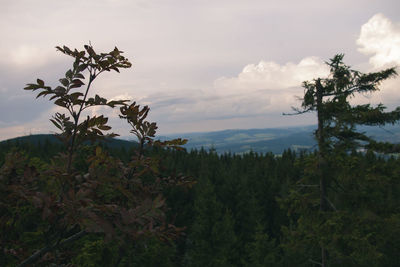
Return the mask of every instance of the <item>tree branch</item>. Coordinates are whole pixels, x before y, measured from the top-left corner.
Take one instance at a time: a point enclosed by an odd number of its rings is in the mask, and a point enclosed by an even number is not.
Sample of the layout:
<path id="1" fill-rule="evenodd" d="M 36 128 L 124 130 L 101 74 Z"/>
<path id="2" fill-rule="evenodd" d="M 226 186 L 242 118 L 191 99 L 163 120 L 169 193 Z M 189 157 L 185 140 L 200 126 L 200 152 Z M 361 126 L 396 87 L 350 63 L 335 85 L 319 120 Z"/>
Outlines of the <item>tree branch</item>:
<path id="1" fill-rule="evenodd" d="M 28 258 L 18 265 L 18 267 L 22 267 L 31 264 L 43 255 L 48 252 L 58 247 L 61 247 L 81 238 L 82 237 L 87 234 L 87 232 L 83 230 L 81 231 L 58 243 L 58 241 L 56 244 L 45 247 L 37 251 Z"/>
<path id="2" fill-rule="evenodd" d="M 290 116 L 303 114 L 305 113 L 309 113 L 307 112 L 313 111 L 312 108 L 310 108 L 302 110 L 298 109 L 299 108 L 292 107 L 292 110 L 296 113 L 282 113 L 282 115 Z"/>
<path id="3" fill-rule="evenodd" d="M 322 266 L 322 263 L 315 261 L 311 259 L 309 259 L 310 262 L 318 265 Z"/>
<path id="4" fill-rule="evenodd" d="M 331 206 L 333 210 L 337 212 L 337 210 L 333 203 L 326 197 L 325 196 L 325 200 L 329 203 L 327 204 L 331 204 L 329 205 Z"/>

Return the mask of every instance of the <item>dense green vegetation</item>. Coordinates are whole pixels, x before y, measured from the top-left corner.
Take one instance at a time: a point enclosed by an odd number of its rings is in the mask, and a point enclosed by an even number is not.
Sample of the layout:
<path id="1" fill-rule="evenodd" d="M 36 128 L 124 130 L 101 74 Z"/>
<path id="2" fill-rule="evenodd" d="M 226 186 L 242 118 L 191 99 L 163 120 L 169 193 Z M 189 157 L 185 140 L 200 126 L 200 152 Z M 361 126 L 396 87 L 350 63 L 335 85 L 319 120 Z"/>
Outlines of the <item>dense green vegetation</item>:
<path id="1" fill-rule="evenodd" d="M 192 188 L 166 188 L 164 192 L 169 208 L 167 214 L 177 227 L 186 227 L 185 234 L 174 241 L 166 243 L 157 238 L 147 238 L 130 243 L 121 266 L 306 266 L 310 266 L 319 257 L 318 246 L 311 237 L 304 240 L 304 231 L 313 230 L 315 235 L 321 234 L 328 240 L 332 261 L 331 266 L 397 266 L 397 256 L 400 251 L 399 242 L 400 234 L 400 159 L 391 157 L 384 159 L 371 152 L 342 154 L 336 158 L 333 167 L 339 186 L 334 201 L 337 212 L 329 217 L 329 224 L 320 229 L 317 225 L 311 210 L 318 210 L 318 193 L 311 182 L 315 180 L 314 166 L 316 161 L 316 154 L 297 155 L 287 150 L 280 158 L 270 154 L 218 155 L 214 152 L 154 150 L 148 154 L 159 159 L 164 167 L 160 170 L 163 175 L 183 173 L 195 177 L 198 183 Z M 21 202 L 19 210 L 13 211 L 19 216 L 15 226 L 2 229 L 3 248 L 2 265 L 15 263 L 18 258 L 17 250 L 22 245 L 6 242 L 18 234 L 18 240 L 24 242 L 26 246 L 36 248 L 42 232 L 32 227 L 40 218 L 29 204 Z M 68 246 L 70 261 L 78 266 L 112 266 L 118 259 L 119 253 L 115 243 L 105 244 L 101 234 L 93 234 L 85 237 L 75 244 Z M 14 163 L 19 165 L 18 174 L 28 169 L 45 169 L 49 161 L 25 153 L 24 161 Z M 127 159 L 136 155 L 134 149 L 127 151 L 110 149 L 109 153 L 118 158 Z M 305 209 L 309 218 L 304 218 L 310 225 L 299 221 Z M 8 165 L 3 165 L 2 170 L 3 178 Z M 300 225 L 309 229 L 295 229 Z M 89 156 L 93 151 L 86 146 Z M 55 262 L 54 257 L 46 260 Z M 6 196 L 2 190 L 2 200 Z"/>
<path id="2" fill-rule="evenodd" d="M 82 51 L 72 50 L 65 46 L 56 48 L 63 54 L 73 58 L 73 65 L 59 81 L 60 85 L 54 88 L 45 84 L 40 78 L 34 83 L 27 84 L 24 90 L 39 91 L 38 96 L 49 97 L 60 110 L 49 120 L 61 131 L 55 135 L 60 142 L 56 147 L 62 147 L 62 151 L 51 157 L 50 152 L 54 152 L 57 148 L 50 148 L 47 142 L 48 154 L 38 153 L 47 158 L 32 157 L 19 150 L 13 150 L 4 157 L 0 175 L 1 215 L 1 251 L 0 261 L 2 265 L 12 265 L 25 266 L 35 264 L 41 265 L 56 264 L 97 265 L 102 262 L 108 265 L 128 265 L 136 260 L 131 248 L 144 240 L 162 240 L 167 244 L 181 235 L 183 230 L 173 225 L 166 215 L 167 208 L 163 191 L 169 187 L 186 187 L 194 184 L 188 177 L 172 175 L 165 177 L 160 174 L 160 163 L 157 159 L 145 155 L 145 149 L 165 148 L 178 149 L 187 141 L 181 139 L 169 140 L 161 142 L 154 140 L 157 127 L 156 122 L 150 122 L 146 119 L 149 111 L 148 105 L 143 107 L 127 100 L 108 100 L 96 94 L 92 96 L 94 81 L 103 73 L 131 67 L 131 64 L 116 47 L 109 53 L 97 53 L 91 45 L 85 45 Z M 131 126 L 131 133 L 137 137 L 138 143 L 135 150 L 135 155 L 126 162 L 111 157 L 99 146 L 89 146 L 119 135 L 109 132 L 108 118 L 103 115 L 86 115 L 85 111 L 99 106 L 114 108 L 119 107 L 119 117 Z M 92 256 L 100 251 L 102 255 L 100 259 L 92 260 Z M 107 256 L 112 253 L 115 257 Z"/>
<path id="3" fill-rule="evenodd" d="M 60 141 L 2 143 L 0 147 L 0 265 L 5 266 L 305 266 L 398 266 L 400 231 L 400 158 L 382 154 L 399 151 L 399 145 L 376 141 L 357 130 L 357 126 L 395 124 L 400 120 L 400 108 L 388 113 L 383 105 L 373 107 L 369 105 L 351 106 L 348 99 L 358 92 L 376 91 L 380 82 L 396 74 L 394 68 L 366 75 L 352 70 L 342 62 L 343 55 L 336 55 L 330 62 L 331 76 L 304 83 L 305 94 L 300 112 L 317 111 L 318 127 L 315 135 L 318 146 L 315 152 L 299 153 L 289 150 L 278 156 L 271 153 L 219 154 L 214 151 L 196 150 L 188 152 L 181 147 L 187 141 L 178 139 L 163 142 L 154 139 L 157 127 L 156 123 L 145 120 L 150 109 L 125 100 L 109 101 L 99 96 L 89 97 L 88 93 L 94 80 L 103 72 L 130 67 L 130 63 L 117 48 L 108 53 L 96 53 L 91 45 L 80 51 L 58 46 L 58 50 L 74 59 L 73 66 L 60 81 L 61 85 L 53 89 L 39 79 L 24 89 L 39 92 L 38 96 L 50 96 L 66 113 L 56 113 L 51 121 L 61 131 L 56 136 Z M 109 147 L 102 141 L 117 134 L 106 134 L 111 128 L 103 115 L 83 118 L 80 112 L 99 105 L 120 109 L 120 118 L 129 124 L 138 140 L 136 147 Z M 86 89 L 80 92 L 85 77 L 82 72 L 88 76 Z"/>
<path id="4" fill-rule="evenodd" d="M 375 140 L 356 127 L 360 125 L 379 126 L 397 123 L 400 119 L 400 107 L 388 112 L 383 104 L 373 106 L 369 104 L 351 105 L 349 100 L 356 95 L 378 91 L 381 82 L 397 75 L 395 68 L 390 68 L 374 73 L 362 73 L 343 63 L 344 54 L 338 54 L 327 63 L 330 68 L 330 75 L 325 78 L 320 78 L 304 82 L 305 94 L 302 102 L 301 109 L 294 108 L 298 115 L 307 112 L 316 112 L 318 125 L 314 135 L 318 144 L 318 148 L 314 162 L 310 169 L 310 177 L 305 176 L 301 179 L 308 185 L 317 185 L 318 190 L 309 190 L 305 192 L 292 192 L 289 207 L 293 207 L 299 216 L 298 223 L 292 232 L 301 237 L 294 243 L 305 245 L 306 252 L 312 250 L 318 244 L 320 251 L 320 261 L 310 260 L 324 267 L 334 263 L 359 266 L 362 262 L 356 262 L 354 258 L 359 257 L 371 266 L 377 263 L 373 261 L 380 255 L 370 243 L 370 241 L 362 238 L 358 241 L 366 241 L 364 245 L 368 251 L 369 258 L 363 255 L 346 256 L 348 250 L 356 249 L 345 242 L 346 246 L 344 250 L 340 247 L 344 240 L 351 240 L 355 238 L 350 228 L 354 226 L 357 232 L 361 231 L 363 236 L 375 229 L 368 228 L 363 231 L 362 225 L 367 224 L 369 217 L 365 221 L 355 216 L 356 211 L 352 209 L 347 210 L 337 198 L 341 196 L 346 181 L 341 180 L 340 169 L 345 167 L 336 164 L 348 153 L 360 149 L 367 149 L 368 152 L 377 151 L 381 152 L 398 151 L 398 145 Z M 299 202 L 306 201 L 305 205 L 297 206 Z M 315 203 L 319 203 L 319 208 L 315 210 Z M 351 235 L 341 229 L 350 230 Z M 356 241 L 357 246 L 362 245 Z"/>

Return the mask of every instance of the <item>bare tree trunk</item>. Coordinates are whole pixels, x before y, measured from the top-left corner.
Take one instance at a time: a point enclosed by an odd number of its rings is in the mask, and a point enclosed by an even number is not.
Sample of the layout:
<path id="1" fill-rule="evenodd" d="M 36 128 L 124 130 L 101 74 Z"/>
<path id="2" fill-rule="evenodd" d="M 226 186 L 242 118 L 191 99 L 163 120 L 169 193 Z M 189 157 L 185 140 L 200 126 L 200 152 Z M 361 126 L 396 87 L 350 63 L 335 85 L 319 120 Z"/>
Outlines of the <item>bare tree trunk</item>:
<path id="1" fill-rule="evenodd" d="M 317 109 L 318 125 L 317 135 L 318 149 L 318 172 L 320 180 L 320 211 L 326 211 L 327 207 L 326 194 L 326 178 L 324 174 L 324 170 L 326 166 L 325 155 L 326 145 L 324 129 L 324 121 L 323 100 L 323 88 L 319 78 L 316 82 Z M 323 245 L 321 245 L 321 266 L 326 267 L 326 257 L 327 259 L 326 251 Z"/>

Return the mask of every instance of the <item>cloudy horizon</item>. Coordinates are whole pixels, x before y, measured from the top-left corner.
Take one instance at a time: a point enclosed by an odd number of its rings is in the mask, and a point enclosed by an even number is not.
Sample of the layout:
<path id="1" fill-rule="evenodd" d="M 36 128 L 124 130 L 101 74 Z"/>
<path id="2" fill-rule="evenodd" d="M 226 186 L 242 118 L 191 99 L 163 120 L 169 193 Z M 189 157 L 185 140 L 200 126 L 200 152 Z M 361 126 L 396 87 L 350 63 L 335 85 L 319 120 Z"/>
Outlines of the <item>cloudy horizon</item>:
<path id="1" fill-rule="evenodd" d="M 160 135 L 180 133 L 238 129 L 285 127 L 315 124 L 315 116 L 311 114 L 299 116 L 281 116 L 300 104 L 296 97 L 301 97 L 303 93 L 302 82 L 327 75 L 329 70 L 324 62 L 338 53 L 345 53 L 344 63 L 364 72 L 375 71 L 400 64 L 400 1 L 325 1 L 323 6 L 317 1 L 279 1 L 267 0 L 241 1 L 237 0 L 205 1 L 152 0 L 142 1 L 109 0 L 103 1 L 74 1 L 63 2 L 46 0 L 36 1 L 18 1 L 4 0 L 0 12 L 0 33 L 7 38 L 0 43 L 0 140 L 30 134 L 56 132 L 49 119 L 57 109 L 47 98 L 35 99 L 36 94 L 23 90 L 24 85 L 39 78 L 54 86 L 72 64 L 69 58 L 54 50 L 56 45 L 63 45 L 80 50 L 90 41 L 97 52 L 110 51 L 116 45 L 132 63 L 133 68 L 105 74 L 95 81 L 92 93 L 111 99 L 130 99 L 151 108 L 149 118 L 158 123 Z M 400 83 L 398 76 L 382 84 L 382 90 L 374 95 L 355 98 L 355 102 L 382 103 L 390 109 L 400 105 L 400 96 L 396 90 Z M 117 118 L 116 112 L 103 108 L 92 111 L 108 114 L 113 131 L 123 136 L 129 136 L 129 128 Z"/>

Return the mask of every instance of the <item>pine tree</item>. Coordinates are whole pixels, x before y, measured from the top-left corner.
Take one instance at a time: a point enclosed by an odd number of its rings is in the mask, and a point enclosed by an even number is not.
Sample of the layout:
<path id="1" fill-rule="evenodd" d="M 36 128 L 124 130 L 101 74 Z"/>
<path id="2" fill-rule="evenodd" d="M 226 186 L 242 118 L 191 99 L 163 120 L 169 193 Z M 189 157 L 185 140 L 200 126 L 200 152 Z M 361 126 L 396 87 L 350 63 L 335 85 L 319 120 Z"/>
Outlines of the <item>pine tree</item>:
<path id="1" fill-rule="evenodd" d="M 186 260 L 188 266 L 234 266 L 231 262 L 233 255 L 236 239 L 234 231 L 234 225 L 233 218 L 230 211 L 225 209 L 223 205 L 217 198 L 212 184 L 206 176 L 199 183 L 197 187 L 197 196 L 195 202 L 195 219 L 191 229 L 188 242 L 191 243 L 188 256 Z"/>
<path id="2" fill-rule="evenodd" d="M 314 218 L 320 226 L 328 221 L 328 213 L 337 209 L 328 190 L 336 181 L 334 163 L 338 158 L 355 149 L 379 147 L 379 143 L 369 137 L 364 133 L 357 130 L 357 126 L 363 125 L 374 126 L 381 126 L 389 123 L 394 124 L 400 120 L 400 107 L 390 112 L 385 111 L 386 107 L 381 104 L 374 107 L 369 104 L 352 106 L 349 102 L 351 98 L 358 94 L 378 91 L 382 81 L 397 75 L 395 68 L 390 68 L 377 72 L 364 74 L 343 63 L 343 53 L 335 56 L 327 63 L 330 68 L 330 76 L 326 78 L 319 78 L 302 83 L 305 91 L 301 109 L 295 109 L 296 114 L 300 114 L 313 111 L 317 113 L 318 126 L 315 135 L 318 145 L 318 151 L 316 157 L 316 170 L 311 175 L 319 184 L 319 214 L 318 218 Z M 315 237 L 321 249 L 320 258 L 320 265 L 325 266 L 329 263 L 327 250 L 328 240 L 320 236 Z M 316 230 L 305 227 L 305 231 Z M 316 262 L 313 258 L 309 261 Z"/>

